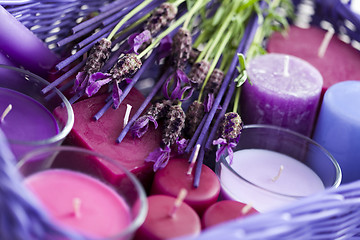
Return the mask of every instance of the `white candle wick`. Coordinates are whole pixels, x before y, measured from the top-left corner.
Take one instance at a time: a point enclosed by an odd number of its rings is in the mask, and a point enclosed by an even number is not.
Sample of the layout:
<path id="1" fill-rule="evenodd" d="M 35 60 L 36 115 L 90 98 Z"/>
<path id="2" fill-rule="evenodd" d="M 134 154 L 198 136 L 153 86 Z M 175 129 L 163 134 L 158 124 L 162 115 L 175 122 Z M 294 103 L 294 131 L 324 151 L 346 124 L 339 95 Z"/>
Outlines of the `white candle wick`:
<path id="1" fill-rule="evenodd" d="M 282 164 L 279 169 L 278 174 L 274 177 L 272 179 L 273 182 L 276 182 L 279 178 L 284 168 L 284 167 Z"/>
<path id="2" fill-rule="evenodd" d="M 290 75 L 289 72 L 289 60 L 290 60 L 288 55 L 286 55 L 284 61 L 284 70 L 283 74 L 286 78 L 287 77 Z"/>
<path id="3" fill-rule="evenodd" d="M 179 193 L 177 197 L 173 206 L 173 207 L 169 213 L 169 217 L 174 217 L 175 214 L 177 210 L 183 202 L 188 192 L 185 188 L 182 188 Z"/>
<path id="4" fill-rule="evenodd" d="M 5 118 L 12 109 L 12 105 L 10 104 L 9 104 L 2 114 L 1 116 L 0 123 L 2 123 L 3 122 Z"/>
<path id="5" fill-rule="evenodd" d="M 321 58 L 324 56 L 330 42 L 334 34 L 334 30 L 333 28 L 329 28 L 323 39 L 323 40 L 318 50 L 318 57 Z"/>
<path id="6" fill-rule="evenodd" d="M 196 160 L 197 159 L 200 148 L 200 144 L 197 144 L 195 150 L 193 157 L 191 160 L 187 173 L 187 175 L 190 175 L 195 164 Z"/>
<path id="7" fill-rule="evenodd" d="M 131 105 L 127 104 L 127 107 L 126 112 L 124 118 L 123 128 L 125 128 L 125 127 L 128 123 L 129 118 L 132 107 Z"/>
<path id="8" fill-rule="evenodd" d="M 247 204 L 242 208 L 241 212 L 243 216 L 244 215 L 246 214 L 251 210 L 252 206 L 251 204 Z"/>
<path id="9" fill-rule="evenodd" d="M 73 200 L 73 205 L 74 213 L 76 218 L 80 218 L 81 216 L 81 210 L 80 212 L 81 204 L 81 199 L 77 197 L 76 196 Z"/>

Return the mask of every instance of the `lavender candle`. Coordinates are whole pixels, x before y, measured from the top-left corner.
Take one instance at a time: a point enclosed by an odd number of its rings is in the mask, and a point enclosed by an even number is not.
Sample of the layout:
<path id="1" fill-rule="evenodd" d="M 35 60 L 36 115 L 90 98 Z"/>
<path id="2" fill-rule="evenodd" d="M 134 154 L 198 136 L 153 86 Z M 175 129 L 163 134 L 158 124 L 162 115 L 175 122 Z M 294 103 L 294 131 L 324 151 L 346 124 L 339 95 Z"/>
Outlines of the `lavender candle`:
<path id="1" fill-rule="evenodd" d="M 311 134 L 318 104 L 322 87 L 323 81 L 322 77 L 318 70 L 305 61 L 293 56 L 278 54 L 268 54 L 257 57 L 250 62 L 247 67 L 249 79 L 252 81 L 252 86 L 248 83 L 244 84 L 241 100 L 241 115 L 245 124 L 268 124 L 275 125 L 293 130 L 307 136 Z"/>

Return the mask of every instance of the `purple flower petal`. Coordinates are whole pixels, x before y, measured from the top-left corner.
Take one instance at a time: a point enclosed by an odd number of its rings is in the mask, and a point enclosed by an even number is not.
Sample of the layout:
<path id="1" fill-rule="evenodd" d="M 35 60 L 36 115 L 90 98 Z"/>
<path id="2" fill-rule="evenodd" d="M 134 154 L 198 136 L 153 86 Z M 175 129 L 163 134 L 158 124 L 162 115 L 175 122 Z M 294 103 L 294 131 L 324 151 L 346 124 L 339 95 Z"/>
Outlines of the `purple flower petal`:
<path id="1" fill-rule="evenodd" d="M 128 40 L 128 44 L 129 44 L 131 48 L 128 52 L 129 53 L 133 53 L 140 54 L 137 52 L 139 48 L 140 48 L 142 44 L 150 39 L 151 39 L 151 34 L 149 30 L 144 30 L 143 32 L 139 33 L 135 33 L 130 36 Z"/>
<path id="2" fill-rule="evenodd" d="M 189 83 L 189 80 L 186 74 L 186 73 L 179 69 L 177 69 L 176 72 L 176 79 L 178 79 L 181 81 L 179 82 L 185 83 Z"/>
<path id="3" fill-rule="evenodd" d="M 98 72 L 96 73 L 91 75 L 89 78 L 87 86 L 85 90 L 85 93 L 90 97 L 98 92 L 100 88 L 104 85 L 108 83 L 113 80 L 109 77 L 112 75 L 108 74 L 104 74 L 100 72 Z M 100 79 L 102 80 L 99 80 Z"/>
<path id="4" fill-rule="evenodd" d="M 176 141 L 177 147 L 177 151 L 179 154 L 183 154 L 184 153 L 187 146 L 189 142 L 189 140 L 184 138 L 183 138 L 180 140 L 177 139 Z"/>
<path id="5" fill-rule="evenodd" d="M 184 86 L 186 87 L 182 88 L 179 94 L 179 95 L 178 99 L 179 98 L 181 102 L 186 100 L 190 98 L 192 95 L 195 89 L 193 87 L 189 86 Z M 184 93 L 188 90 L 190 89 L 190 92 L 186 95 L 184 97 Z"/>
<path id="6" fill-rule="evenodd" d="M 174 100 L 178 98 L 180 99 L 181 97 L 181 83 L 179 79 L 176 79 L 176 83 L 175 87 L 172 92 L 170 98 L 172 100 Z"/>
<path id="7" fill-rule="evenodd" d="M 129 84 L 133 81 L 132 80 L 131 78 L 125 78 L 126 83 Z"/>
<path id="8" fill-rule="evenodd" d="M 214 101 L 214 95 L 213 93 L 209 93 L 204 102 L 204 108 L 205 112 L 210 112 L 211 109 Z"/>
<path id="9" fill-rule="evenodd" d="M 112 94 L 112 98 L 114 103 L 115 110 L 116 109 L 119 107 L 120 103 L 120 96 L 122 95 L 122 91 L 119 87 L 118 83 L 115 81 L 114 81 Z"/>
<path id="10" fill-rule="evenodd" d="M 160 42 L 159 51 L 158 49 L 157 55 L 157 59 L 158 61 L 163 58 L 168 57 L 166 56 L 170 55 L 172 46 L 172 39 L 171 37 L 167 35 L 167 36 L 163 38 Z"/>
<path id="11" fill-rule="evenodd" d="M 74 82 L 73 91 L 76 92 L 77 90 L 81 90 L 79 89 L 78 89 L 81 83 L 85 81 L 86 79 L 87 77 L 88 79 L 87 73 L 82 71 L 83 72 L 78 72 L 76 76 L 76 78 Z"/>
<path id="12" fill-rule="evenodd" d="M 137 119 L 133 125 L 132 126 L 130 130 L 132 133 L 133 137 L 141 138 L 147 131 L 148 130 L 149 122 L 150 121 L 154 123 L 155 128 L 155 130 L 158 126 L 157 122 L 153 116 L 148 115 L 144 115 Z"/>
<path id="13" fill-rule="evenodd" d="M 216 152 L 216 161 L 217 163 L 220 159 L 220 158 L 224 153 L 227 150 L 229 158 L 229 164 L 232 164 L 233 158 L 233 149 L 236 145 L 236 143 L 227 143 L 226 139 L 220 138 L 213 141 L 213 145 L 220 145 L 220 147 Z"/>
<path id="14" fill-rule="evenodd" d="M 167 164 L 170 158 L 170 156 L 171 150 L 169 146 L 165 146 L 165 148 L 164 149 L 160 148 L 155 149 L 153 152 L 151 152 L 145 160 L 147 162 L 154 162 L 153 169 L 155 173 L 158 169 L 164 168 Z"/>
<path id="15" fill-rule="evenodd" d="M 175 75 L 173 74 L 171 74 L 167 79 L 164 84 L 162 90 L 162 92 L 163 94 L 166 99 L 170 99 L 170 97 L 168 93 L 168 87 L 170 82 Z"/>

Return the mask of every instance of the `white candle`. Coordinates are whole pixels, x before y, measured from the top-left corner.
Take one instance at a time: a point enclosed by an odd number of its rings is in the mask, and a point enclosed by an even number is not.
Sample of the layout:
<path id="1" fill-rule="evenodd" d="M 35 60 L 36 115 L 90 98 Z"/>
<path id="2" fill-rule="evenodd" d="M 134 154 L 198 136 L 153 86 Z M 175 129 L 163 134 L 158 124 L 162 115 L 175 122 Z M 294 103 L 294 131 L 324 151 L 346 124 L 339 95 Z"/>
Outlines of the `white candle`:
<path id="1" fill-rule="evenodd" d="M 244 149 L 234 153 L 234 159 L 231 166 L 244 180 L 233 174 L 229 168 L 222 166 L 220 174 L 220 179 L 222 186 L 222 192 L 224 198 L 237 200 L 246 204 L 251 203 L 254 208 L 260 212 L 266 212 L 285 205 L 293 201 L 298 197 L 302 197 L 310 195 L 325 189 L 324 185 L 320 178 L 308 167 L 304 164 L 293 158 L 286 155 L 268 150 L 258 149 Z M 282 168 L 281 175 L 278 171 Z M 276 175 L 276 181 L 273 180 Z"/>

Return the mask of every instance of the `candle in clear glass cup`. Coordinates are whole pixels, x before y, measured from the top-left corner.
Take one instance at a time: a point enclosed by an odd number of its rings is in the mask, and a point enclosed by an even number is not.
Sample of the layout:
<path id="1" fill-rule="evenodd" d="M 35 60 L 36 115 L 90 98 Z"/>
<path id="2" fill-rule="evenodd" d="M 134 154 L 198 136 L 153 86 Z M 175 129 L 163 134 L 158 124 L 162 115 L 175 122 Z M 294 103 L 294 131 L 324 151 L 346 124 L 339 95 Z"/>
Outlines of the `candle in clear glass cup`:
<path id="1" fill-rule="evenodd" d="M 243 86 L 240 103 L 241 115 L 245 124 L 269 124 L 287 128 L 307 136 L 311 134 L 316 115 L 322 87 L 323 81 L 322 77 L 318 70 L 308 63 L 296 57 L 283 54 L 267 54 L 256 57 L 249 62 L 247 66 L 248 77 L 252 83 L 246 82 Z"/>

